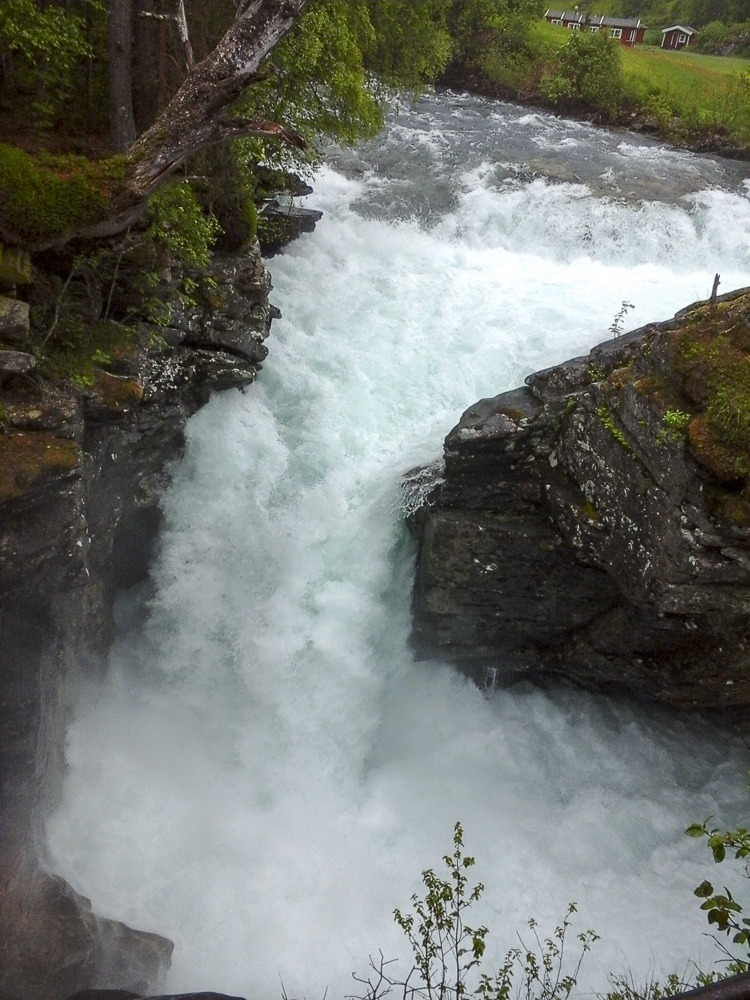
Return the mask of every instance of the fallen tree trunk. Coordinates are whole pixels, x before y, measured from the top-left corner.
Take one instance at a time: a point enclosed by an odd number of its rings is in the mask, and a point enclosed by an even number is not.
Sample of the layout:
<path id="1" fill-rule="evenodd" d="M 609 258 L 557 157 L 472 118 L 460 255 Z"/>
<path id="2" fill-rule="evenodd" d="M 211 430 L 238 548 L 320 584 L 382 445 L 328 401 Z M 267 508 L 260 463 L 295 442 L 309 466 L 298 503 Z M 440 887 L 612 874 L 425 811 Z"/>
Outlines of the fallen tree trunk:
<path id="1" fill-rule="evenodd" d="M 277 122 L 242 119 L 232 114 L 231 107 L 253 80 L 263 60 L 292 27 L 309 0 L 245 0 L 239 4 L 235 21 L 215 49 L 189 72 L 178 92 L 151 127 L 147 129 L 125 154 L 122 178 L 112 187 L 98 218 L 76 225 L 73 219 L 66 231 L 32 234 L 16 231 L 0 219 L 0 235 L 5 241 L 36 251 L 62 246 L 76 238 L 92 239 L 116 235 L 134 224 L 145 210 L 149 197 L 189 156 L 202 148 L 230 139 L 251 136 L 277 139 L 304 148 L 304 140 Z"/>

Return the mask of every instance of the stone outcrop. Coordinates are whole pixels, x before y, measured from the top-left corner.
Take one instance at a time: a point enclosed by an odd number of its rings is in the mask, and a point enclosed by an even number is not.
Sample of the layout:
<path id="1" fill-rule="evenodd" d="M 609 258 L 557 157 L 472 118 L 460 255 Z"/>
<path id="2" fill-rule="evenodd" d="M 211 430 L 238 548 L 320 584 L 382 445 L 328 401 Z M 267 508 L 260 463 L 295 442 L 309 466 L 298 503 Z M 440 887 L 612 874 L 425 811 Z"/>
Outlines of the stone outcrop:
<path id="1" fill-rule="evenodd" d="M 267 300 L 271 284 L 256 245 L 245 257 L 215 257 L 193 301 L 177 300 L 166 327 L 141 322 L 75 379 L 12 375 L 0 388 L 0 995 L 51 1000 L 88 987 L 121 987 L 142 995 L 157 991 L 172 950 L 171 942 L 95 917 L 87 901 L 45 868 L 43 821 L 59 792 L 63 771 L 63 744 L 80 683 L 101 676 L 113 631 L 112 611 L 115 591 L 144 579 L 159 527 L 159 497 L 166 481 L 165 464 L 181 452 L 185 422 L 217 389 L 244 388 L 253 382 L 267 351 L 264 345 L 274 311 Z"/>
<path id="2" fill-rule="evenodd" d="M 596 347 L 589 355 L 528 377 L 526 386 L 471 406 L 445 440 L 444 466 L 415 472 L 405 484 L 415 511 L 409 520 L 420 545 L 414 594 L 414 643 L 424 655 L 443 657 L 462 665 L 480 684 L 558 677 L 595 691 L 619 691 L 680 708 L 724 709 L 737 712 L 750 704 L 750 293 L 745 290 L 686 309 L 670 322 L 652 325 Z"/>

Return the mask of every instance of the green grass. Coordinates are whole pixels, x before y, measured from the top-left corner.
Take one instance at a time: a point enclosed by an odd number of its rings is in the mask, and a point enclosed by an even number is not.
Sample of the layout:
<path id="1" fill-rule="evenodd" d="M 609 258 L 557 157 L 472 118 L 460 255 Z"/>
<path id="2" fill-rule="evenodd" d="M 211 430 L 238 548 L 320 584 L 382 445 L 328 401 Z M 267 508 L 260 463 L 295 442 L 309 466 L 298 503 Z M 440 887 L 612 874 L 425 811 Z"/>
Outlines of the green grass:
<path id="1" fill-rule="evenodd" d="M 650 120 L 664 137 L 678 141 L 695 141 L 717 134 L 729 145 L 745 149 L 750 147 L 750 59 L 704 55 L 691 51 L 666 51 L 654 46 L 643 45 L 632 48 L 620 47 L 621 87 L 615 115 L 610 107 L 591 106 L 590 110 L 603 115 L 603 120 L 627 124 L 635 117 Z M 544 77 L 555 74 L 558 55 L 573 34 L 568 30 L 542 20 L 532 26 L 525 55 L 512 61 L 505 58 L 487 61 L 485 72 L 487 80 L 524 99 L 545 101 L 539 86 Z"/>
<path id="2" fill-rule="evenodd" d="M 672 52 L 643 46 L 622 51 L 623 81 L 626 94 L 638 107 L 653 112 L 664 128 L 688 134 L 708 129 L 722 134 L 740 145 L 750 144 L 750 87 L 742 78 L 750 72 L 750 60 L 699 54 L 685 51 Z"/>

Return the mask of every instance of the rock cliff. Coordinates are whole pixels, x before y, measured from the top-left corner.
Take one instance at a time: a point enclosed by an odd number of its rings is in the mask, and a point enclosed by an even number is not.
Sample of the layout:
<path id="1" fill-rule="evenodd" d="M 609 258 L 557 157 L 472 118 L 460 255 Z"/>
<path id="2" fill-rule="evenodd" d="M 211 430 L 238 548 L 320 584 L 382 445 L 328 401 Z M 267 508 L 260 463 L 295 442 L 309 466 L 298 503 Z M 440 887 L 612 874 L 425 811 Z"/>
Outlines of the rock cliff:
<path id="1" fill-rule="evenodd" d="M 589 355 L 528 377 L 525 387 L 479 402 L 468 410 L 445 440 L 444 466 L 414 472 L 405 487 L 422 500 L 410 520 L 419 548 L 414 597 L 414 643 L 423 654 L 454 660 L 483 685 L 523 678 L 561 677 L 594 691 L 621 691 L 676 707 L 739 711 L 750 704 L 750 289 L 687 308 L 669 322 L 649 326 L 596 347 Z"/>
<path id="2" fill-rule="evenodd" d="M 256 244 L 244 257 L 215 257 L 207 271 L 195 276 L 196 294 L 173 305 L 167 327 L 143 322 L 118 333 L 84 380 L 35 377 L 33 357 L 25 368 L 3 362 L 3 353 L 31 357 L 20 350 L 28 333 L 28 306 L 11 299 L 0 299 L 0 994 L 55 1000 L 84 988 L 117 986 L 143 994 L 156 991 L 171 956 L 172 942 L 93 915 L 89 902 L 45 868 L 43 820 L 58 794 L 63 771 L 64 736 L 81 682 L 101 675 L 112 634 L 113 599 L 117 589 L 133 585 L 145 576 L 159 525 L 158 499 L 166 479 L 165 464 L 181 452 L 185 422 L 218 389 L 243 388 L 255 380 L 274 311 L 267 301 L 271 283 Z"/>

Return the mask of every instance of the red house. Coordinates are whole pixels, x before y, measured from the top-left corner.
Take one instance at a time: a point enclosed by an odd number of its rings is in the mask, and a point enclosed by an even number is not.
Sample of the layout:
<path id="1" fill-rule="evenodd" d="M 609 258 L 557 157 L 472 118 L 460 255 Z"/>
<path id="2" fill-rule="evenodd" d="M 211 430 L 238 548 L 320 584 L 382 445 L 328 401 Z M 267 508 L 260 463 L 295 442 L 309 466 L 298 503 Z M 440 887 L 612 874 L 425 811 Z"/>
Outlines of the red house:
<path id="1" fill-rule="evenodd" d="M 572 30 L 581 30 L 595 33 L 606 31 L 624 45 L 631 46 L 642 43 L 646 28 L 640 18 L 635 19 L 582 14 L 574 11 L 547 9 L 545 16 L 547 22 Z"/>
<path id="2" fill-rule="evenodd" d="M 695 41 L 696 35 L 696 31 L 689 26 L 675 25 L 662 30 L 663 37 L 661 47 L 665 49 L 680 49 L 692 45 Z"/>

